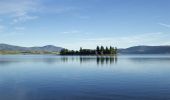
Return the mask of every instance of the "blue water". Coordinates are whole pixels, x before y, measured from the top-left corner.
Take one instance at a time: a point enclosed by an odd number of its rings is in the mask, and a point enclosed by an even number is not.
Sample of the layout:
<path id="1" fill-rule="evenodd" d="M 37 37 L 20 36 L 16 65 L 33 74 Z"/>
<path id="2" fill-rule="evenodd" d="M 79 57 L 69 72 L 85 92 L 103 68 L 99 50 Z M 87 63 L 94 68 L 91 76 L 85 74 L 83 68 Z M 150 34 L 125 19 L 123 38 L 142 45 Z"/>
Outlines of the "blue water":
<path id="1" fill-rule="evenodd" d="M 0 100 L 170 100 L 170 55 L 120 55 L 116 57 L 106 57 L 84 56 L 66 56 L 44 55 L 0 55 Z"/>

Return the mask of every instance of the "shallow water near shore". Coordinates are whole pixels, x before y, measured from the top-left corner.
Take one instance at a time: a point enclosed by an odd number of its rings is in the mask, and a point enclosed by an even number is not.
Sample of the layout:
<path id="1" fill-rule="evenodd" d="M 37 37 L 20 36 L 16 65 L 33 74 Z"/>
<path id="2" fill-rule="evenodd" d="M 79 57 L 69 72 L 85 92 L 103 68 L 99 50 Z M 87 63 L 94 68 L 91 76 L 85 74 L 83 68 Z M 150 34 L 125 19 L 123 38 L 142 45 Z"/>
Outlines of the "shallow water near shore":
<path id="1" fill-rule="evenodd" d="M 115 57 L 105 56 L 95 57 L 97 56 L 67 56 L 45 55 L 0 55 L 0 100 L 170 100 L 170 55 L 119 55 Z"/>

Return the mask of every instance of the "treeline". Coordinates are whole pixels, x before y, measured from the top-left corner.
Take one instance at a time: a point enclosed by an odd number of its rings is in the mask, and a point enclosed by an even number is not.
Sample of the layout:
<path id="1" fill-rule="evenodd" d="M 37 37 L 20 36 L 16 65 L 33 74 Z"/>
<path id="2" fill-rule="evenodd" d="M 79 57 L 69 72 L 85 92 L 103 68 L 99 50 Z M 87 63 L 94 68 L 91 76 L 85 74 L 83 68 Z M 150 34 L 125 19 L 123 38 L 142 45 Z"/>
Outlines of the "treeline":
<path id="1" fill-rule="evenodd" d="M 80 49 L 81 50 L 77 51 L 65 49 L 61 50 L 60 55 L 116 55 L 117 53 L 117 48 L 115 47 L 110 46 L 109 48 L 107 47 L 104 48 L 103 46 L 99 47 L 98 45 L 95 50 L 89 49 L 83 49 L 81 46 Z"/>

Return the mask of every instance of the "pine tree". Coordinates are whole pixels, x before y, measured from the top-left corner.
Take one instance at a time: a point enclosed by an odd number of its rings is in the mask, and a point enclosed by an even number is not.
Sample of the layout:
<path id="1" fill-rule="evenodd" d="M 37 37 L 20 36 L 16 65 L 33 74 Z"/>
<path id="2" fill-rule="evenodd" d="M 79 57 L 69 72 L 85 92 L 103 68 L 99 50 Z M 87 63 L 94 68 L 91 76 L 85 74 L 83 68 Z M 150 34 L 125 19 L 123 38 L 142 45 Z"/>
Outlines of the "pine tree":
<path id="1" fill-rule="evenodd" d="M 79 52 L 80 54 L 81 55 L 83 50 L 81 46 Z"/>
<path id="2" fill-rule="evenodd" d="M 114 49 L 111 45 L 110 48 L 110 54 L 114 54 Z"/>
<path id="3" fill-rule="evenodd" d="M 98 55 L 100 53 L 100 49 L 98 45 L 96 48 L 96 51 Z"/>
<path id="4" fill-rule="evenodd" d="M 116 46 L 115 48 L 115 53 L 116 55 L 118 50 Z"/>
<path id="5" fill-rule="evenodd" d="M 105 54 L 109 54 L 109 50 L 107 46 L 106 45 L 106 50 Z"/>
<path id="6" fill-rule="evenodd" d="M 103 54 L 104 52 L 104 47 L 102 46 L 101 45 L 100 54 Z"/>

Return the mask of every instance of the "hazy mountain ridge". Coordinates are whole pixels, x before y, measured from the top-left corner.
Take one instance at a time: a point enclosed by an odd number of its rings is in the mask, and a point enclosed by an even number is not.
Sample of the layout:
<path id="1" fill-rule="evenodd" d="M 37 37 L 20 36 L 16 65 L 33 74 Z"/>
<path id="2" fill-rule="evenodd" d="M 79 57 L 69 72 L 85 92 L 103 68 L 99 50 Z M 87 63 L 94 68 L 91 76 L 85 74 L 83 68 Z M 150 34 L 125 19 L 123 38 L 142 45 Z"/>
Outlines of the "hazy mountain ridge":
<path id="1" fill-rule="evenodd" d="M 0 44 L 0 50 L 3 51 L 1 50 L 6 51 L 4 50 L 9 51 L 39 51 L 54 52 L 59 52 L 64 48 L 55 46 L 51 45 L 48 45 L 40 47 L 24 47 L 12 45 L 6 44 Z"/>
<path id="2" fill-rule="evenodd" d="M 119 53 L 122 54 L 170 54 L 170 46 L 132 46 L 134 47 L 130 47 L 125 49 L 119 49 Z"/>
<path id="3" fill-rule="evenodd" d="M 123 54 L 170 54 L 170 46 L 132 46 L 134 47 L 130 47 L 125 49 L 118 49 L 118 53 Z M 55 46 L 53 45 L 48 45 L 40 47 L 41 46 L 33 47 L 25 47 L 12 45 L 6 44 L 0 44 L 0 51 L 23 51 L 21 52 L 28 51 L 38 51 L 53 52 L 59 52 L 63 49 L 65 48 Z"/>

